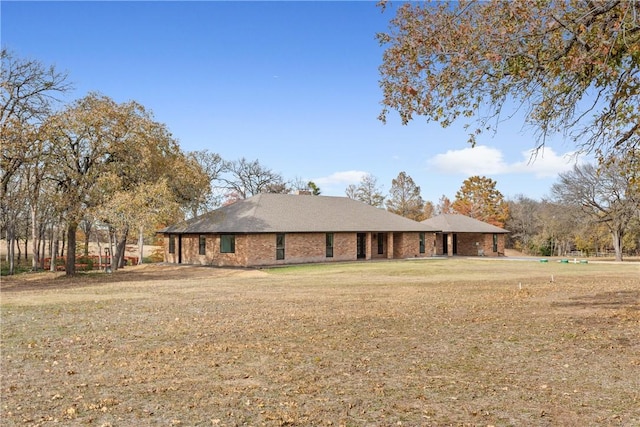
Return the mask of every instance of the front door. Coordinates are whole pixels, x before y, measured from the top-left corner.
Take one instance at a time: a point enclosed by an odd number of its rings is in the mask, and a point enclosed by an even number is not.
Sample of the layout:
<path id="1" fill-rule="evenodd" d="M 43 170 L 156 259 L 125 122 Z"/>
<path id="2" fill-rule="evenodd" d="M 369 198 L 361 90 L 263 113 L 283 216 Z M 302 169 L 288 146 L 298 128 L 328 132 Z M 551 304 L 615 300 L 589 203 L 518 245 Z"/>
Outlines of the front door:
<path id="1" fill-rule="evenodd" d="M 358 259 L 362 259 L 366 258 L 366 233 L 357 233 L 357 257 Z"/>
<path id="2" fill-rule="evenodd" d="M 453 250 L 453 255 L 457 255 L 457 234 L 453 234 Z"/>
<path id="3" fill-rule="evenodd" d="M 443 254 L 446 255 L 448 254 L 448 234 L 444 233 L 443 232 L 442 238 Z"/>

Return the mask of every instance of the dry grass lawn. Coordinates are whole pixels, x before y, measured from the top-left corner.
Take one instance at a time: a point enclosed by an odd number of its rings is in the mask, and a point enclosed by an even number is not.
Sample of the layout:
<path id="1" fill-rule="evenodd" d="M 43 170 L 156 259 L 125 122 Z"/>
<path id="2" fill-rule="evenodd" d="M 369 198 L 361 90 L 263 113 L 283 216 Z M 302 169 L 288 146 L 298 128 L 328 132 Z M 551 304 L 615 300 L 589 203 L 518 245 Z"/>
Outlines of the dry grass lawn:
<path id="1" fill-rule="evenodd" d="M 640 426 L 640 264 L 567 264 L 524 261 L 454 259 L 313 265 L 265 270 L 218 269 L 201 267 L 151 265 L 129 268 L 110 275 L 91 273 L 70 279 L 47 272 L 1 279 L 1 425 L 144 426 L 280 426 Z"/>

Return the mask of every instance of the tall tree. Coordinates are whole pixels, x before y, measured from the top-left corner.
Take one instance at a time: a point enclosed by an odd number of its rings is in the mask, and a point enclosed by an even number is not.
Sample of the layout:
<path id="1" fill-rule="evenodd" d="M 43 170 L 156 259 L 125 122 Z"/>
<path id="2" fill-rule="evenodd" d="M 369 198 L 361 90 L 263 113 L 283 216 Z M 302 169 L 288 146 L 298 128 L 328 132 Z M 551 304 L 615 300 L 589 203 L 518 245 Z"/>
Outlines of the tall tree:
<path id="1" fill-rule="evenodd" d="M 66 222 L 68 248 L 65 268 L 68 275 L 75 274 L 76 231 L 87 210 L 91 211 L 110 204 L 115 212 L 102 218 L 119 234 L 115 260 L 122 260 L 128 234 L 131 229 L 140 225 L 140 212 L 130 212 L 141 208 L 139 203 L 110 203 L 111 199 L 126 200 L 127 196 L 133 200 L 138 196 L 140 188 L 146 188 L 147 197 L 155 195 L 168 205 L 175 203 L 181 206 L 186 206 L 201 187 L 205 192 L 208 180 L 195 160 L 184 155 L 164 125 L 153 121 L 151 114 L 135 101 L 119 104 L 107 97 L 96 94 L 89 94 L 50 118 L 46 125 L 50 146 L 49 160 L 55 167 L 50 168 L 49 179 L 57 184 L 56 200 Z M 148 186 L 164 177 L 172 195 L 170 199 L 164 198 L 164 192 Z M 114 217 L 124 219 L 117 222 Z M 137 220 L 125 221 L 129 217 Z"/>
<path id="2" fill-rule="evenodd" d="M 385 120 L 390 109 L 398 111 L 404 124 L 419 115 L 446 127 L 461 117 L 467 120 L 466 126 L 471 126 L 476 116 L 475 124 L 470 130 L 470 142 L 475 143 L 476 135 L 486 130 L 495 130 L 501 119 L 518 111 L 525 113 L 525 122 L 538 132 L 538 147 L 543 145 L 547 136 L 558 131 L 570 135 L 578 146 L 587 151 L 596 151 L 604 157 L 613 154 L 621 156 L 639 146 L 640 137 L 640 0 L 610 0 L 600 1 L 578 0 L 558 1 L 502 0 L 478 1 L 402 3 L 391 22 L 389 31 L 378 35 L 379 42 L 386 47 L 380 69 L 384 108 L 379 118 Z M 486 115 L 479 116 L 481 110 L 487 110 Z"/>
<path id="3" fill-rule="evenodd" d="M 605 224 L 611 233 L 616 260 L 622 261 L 622 242 L 630 223 L 637 217 L 640 204 L 640 188 L 639 184 L 640 169 L 634 171 L 614 161 L 600 168 L 591 164 L 577 165 L 571 171 L 560 174 L 558 181 L 552 187 L 552 193 L 557 200 L 570 205 L 580 207 L 585 214 L 595 222 Z"/>
<path id="4" fill-rule="evenodd" d="M 420 194 L 420 187 L 415 184 L 412 178 L 403 171 L 398 174 L 397 178 L 393 179 L 390 191 L 390 195 L 386 202 L 387 210 L 391 212 L 413 220 L 420 221 L 424 219 L 424 214 L 423 210 L 424 202 Z"/>
<path id="5" fill-rule="evenodd" d="M 501 227 L 503 227 L 509 215 L 508 205 L 504 200 L 503 195 L 496 188 L 496 182 L 490 178 L 477 176 L 472 176 L 464 181 L 461 188 L 456 194 L 452 207 L 458 213 Z"/>
<path id="6" fill-rule="evenodd" d="M 224 161 L 219 154 L 210 152 L 207 150 L 200 150 L 187 153 L 187 157 L 194 160 L 198 163 L 200 170 L 206 175 L 209 182 L 208 186 L 197 188 L 192 198 L 194 200 L 189 207 L 191 218 L 211 210 L 220 203 L 219 197 L 214 191 L 215 182 L 219 177 L 224 167 Z"/>
<path id="7" fill-rule="evenodd" d="M 370 174 L 365 174 L 358 185 L 350 184 L 345 191 L 347 197 L 358 200 L 369 205 L 376 207 L 382 207 L 384 203 L 385 198 L 382 192 L 382 188 L 378 186 L 376 177 Z"/>
<path id="8" fill-rule="evenodd" d="M 39 137 L 41 125 L 51 113 L 58 101 L 58 97 L 70 89 L 71 85 L 67 80 L 67 74 L 58 71 L 52 66 L 47 67 L 38 61 L 18 57 L 7 49 L 1 49 L 0 54 L 1 65 L 0 72 L 0 166 L 0 219 L 7 238 L 10 273 L 13 273 L 14 266 L 13 253 L 13 240 L 15 236 L 16 207 L 24 208 L 25 198 L 29 208 L 32 224 L 32 243 L 35 247 L 39 243 L 36 238 L 37 220 L 38 216 L 37 189 L 41 182 L 42 170 L 41 156 L 43 145 Z M 12 194 L 10 190 L 18 188 L 10 182 L 17 179 L 22 182 L 21 194 Z M 34 251 L 33 266 L 37 266 L 37 252 Z"/>

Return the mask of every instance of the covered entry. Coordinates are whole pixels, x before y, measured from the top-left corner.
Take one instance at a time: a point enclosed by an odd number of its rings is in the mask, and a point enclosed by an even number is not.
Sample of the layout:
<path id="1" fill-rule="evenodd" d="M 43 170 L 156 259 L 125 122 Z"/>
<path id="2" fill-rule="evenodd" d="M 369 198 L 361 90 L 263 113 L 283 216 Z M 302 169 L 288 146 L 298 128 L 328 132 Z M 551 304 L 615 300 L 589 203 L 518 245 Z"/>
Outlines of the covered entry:
<path id="1" fill-rule="evenodd" d="M 448 255 L 457 255 L 457 234 L 453 233 L 442 233 L 442 242 L 443 254 Z"/>

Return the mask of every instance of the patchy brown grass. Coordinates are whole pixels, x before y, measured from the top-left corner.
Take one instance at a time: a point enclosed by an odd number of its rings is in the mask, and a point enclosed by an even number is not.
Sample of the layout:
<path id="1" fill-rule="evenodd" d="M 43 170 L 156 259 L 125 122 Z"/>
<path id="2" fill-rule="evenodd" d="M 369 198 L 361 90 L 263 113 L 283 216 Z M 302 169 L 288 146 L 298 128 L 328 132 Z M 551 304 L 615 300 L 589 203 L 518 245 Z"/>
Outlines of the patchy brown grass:
<path id="1" fill-rule="evenodd" d="M 243 425 L 424 426 L 483 426 L 534 425 L 539 426 L 640 425 L 640 264 L 572 264 L 456 259 L 301 266 L 268 270 L 239 270 L 176 266 L 140 266 L 109 275 L 92 273 L 70 279 L 49 273 L 2 279 L 1 384 L 0 423 L 4 425 L 77 425 L 122 426 L 148 425 L 223 426 Z"/>

